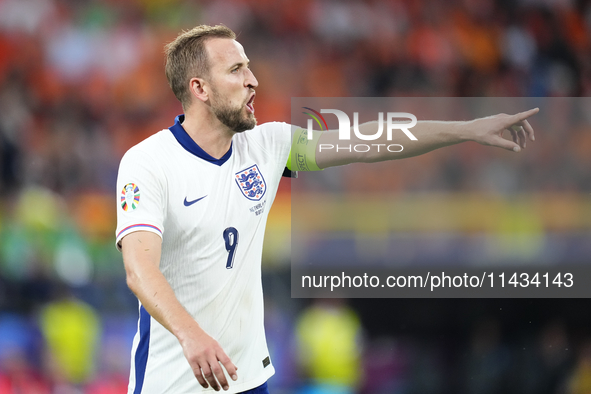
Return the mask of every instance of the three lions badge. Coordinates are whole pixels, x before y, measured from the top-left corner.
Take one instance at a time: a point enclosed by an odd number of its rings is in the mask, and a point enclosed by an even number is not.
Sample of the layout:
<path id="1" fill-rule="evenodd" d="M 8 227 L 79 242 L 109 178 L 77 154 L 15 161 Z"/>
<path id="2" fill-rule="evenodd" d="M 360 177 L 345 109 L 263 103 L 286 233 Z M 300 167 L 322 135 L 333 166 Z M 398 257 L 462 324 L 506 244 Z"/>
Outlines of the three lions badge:
<path id="1" fill-rule="evenodd" d="M 255 164 L 235 174 L 235 179 L 238 186 L 245 197 L 253 201 L 259 201 L 265 194 L 267 186 L 265 181 L 257 165 Z"/>

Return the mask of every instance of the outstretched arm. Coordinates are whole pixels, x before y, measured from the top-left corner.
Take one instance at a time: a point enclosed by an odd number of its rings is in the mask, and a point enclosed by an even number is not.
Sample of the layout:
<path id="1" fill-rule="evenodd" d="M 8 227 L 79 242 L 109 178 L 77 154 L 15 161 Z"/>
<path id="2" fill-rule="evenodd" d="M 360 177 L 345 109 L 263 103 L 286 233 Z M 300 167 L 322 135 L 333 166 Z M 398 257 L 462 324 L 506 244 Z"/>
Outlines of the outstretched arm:
<path id="1" fill-rule="evenodd" d="M 231 378 L 236 381 L 236 367 L 222 349 L 218 342 L 205 332 L 179 302 L 168 282 L 159 269 L 161 250 L 161 238 L 154 233 L 143 231 L 137 231 L 125 236 L 122 240 L 122 250 L 129 288 L 133 291 L 149 314 L 177 337 L 183 349 L 185 355 L 199 383 L 206 389 L 208 384 L 218 392 L 221 385 L 224 390 L 229 390 L 227 380 L 219 363 L 221 362 Z"/>
<path id="2" fill-rule="evenodd" d="M 527 119 L 540 110 L 536 108 L 513 115 L 500 114 L 470 121 L 447 122 L 433 121 L 420 121 L 410 130 L 417 140 L 411 140 L 401 132 L 392 134 L 392 140 L 386 140 L 386 133 L 383 133 L 379 140 L 373 141 L 360 140 L 351 133 L 351 140 L 344 141 L 340 140 L 338 131 L 332 130 L 325 132 L 320 136 L 315 152 L 317 167 L 324 168 L 358 162 L 368 163 L 412 157 L 420 155 L 436 149 L 466 141 L 474 141 L 484 145 L 494 146 L 517 152 L 525 148 L 527 139 L 534 140 L 534 131 Z M 378 129 L 378 122 L 368 122 L 359 126 L 360 133 L 367 135 L 375 134 Z M 361 152 L 354 149 L 336 149 L 336 145 L 345 146 L 354 145 L 364 144 L 372 147 L 366 152 Z M 394 152 L 387 150 L 386 146 L 396 144 L 403 145 L 403 150 Z M 512 137 L 512 141 L 502 137 L 504 132 L 509 132 Z"/>

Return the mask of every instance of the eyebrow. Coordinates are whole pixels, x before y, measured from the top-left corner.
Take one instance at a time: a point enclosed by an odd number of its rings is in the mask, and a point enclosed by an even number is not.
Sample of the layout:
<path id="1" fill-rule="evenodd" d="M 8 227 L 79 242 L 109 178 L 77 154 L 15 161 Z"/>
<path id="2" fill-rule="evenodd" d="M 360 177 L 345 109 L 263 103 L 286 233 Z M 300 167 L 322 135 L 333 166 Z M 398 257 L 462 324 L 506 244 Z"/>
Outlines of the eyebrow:
<path id="1" fill-rule="evenodd" d="M 238 62 L 234 64 L 228 69 L 232 70 L 233 69 L 237 66 L 241 67 L 245 65 L 245 63 L 243 62 Z M 251 61 L 247 61 L 246 64 L 246 66 L 249 66 L 250 62 Z"/>

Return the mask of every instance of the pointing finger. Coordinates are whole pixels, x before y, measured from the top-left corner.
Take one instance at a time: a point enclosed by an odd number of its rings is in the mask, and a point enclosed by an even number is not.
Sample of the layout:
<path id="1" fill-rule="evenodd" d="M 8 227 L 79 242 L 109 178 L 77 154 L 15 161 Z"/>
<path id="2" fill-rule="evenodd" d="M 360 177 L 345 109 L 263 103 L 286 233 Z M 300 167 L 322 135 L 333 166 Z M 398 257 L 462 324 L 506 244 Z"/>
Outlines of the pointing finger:
<path id="1" fill-rule="evenodd" d="M 527 111 L 521 112 L 516 114 L 511 117 L 511 120 L 512 124 L 518 123 L 526 119 L 539 112 L 539 108 L 534 108 Z"/>

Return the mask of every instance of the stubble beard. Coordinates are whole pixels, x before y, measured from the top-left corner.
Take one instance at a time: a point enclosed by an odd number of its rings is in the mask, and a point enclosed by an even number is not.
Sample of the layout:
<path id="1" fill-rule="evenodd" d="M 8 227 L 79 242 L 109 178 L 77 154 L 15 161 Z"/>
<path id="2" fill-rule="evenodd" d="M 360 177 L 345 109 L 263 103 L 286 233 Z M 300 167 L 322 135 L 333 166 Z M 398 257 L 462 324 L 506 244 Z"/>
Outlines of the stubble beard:
<path id="1" fill-rule="evenodd" d="M 217 91 L 213 89 L 212 96 L 212 102 L 211 106 L 214 114 L 220 122 L 231 130 L 237 133 L 241 133 L 247 130 L 249 130 L 255 127 L 257 123 L 257 121 L 253 113 L 247 112 L 247 116 L 243 115 L 245 110 L 244 106 L 233 107 L 217 93 Z"/>

